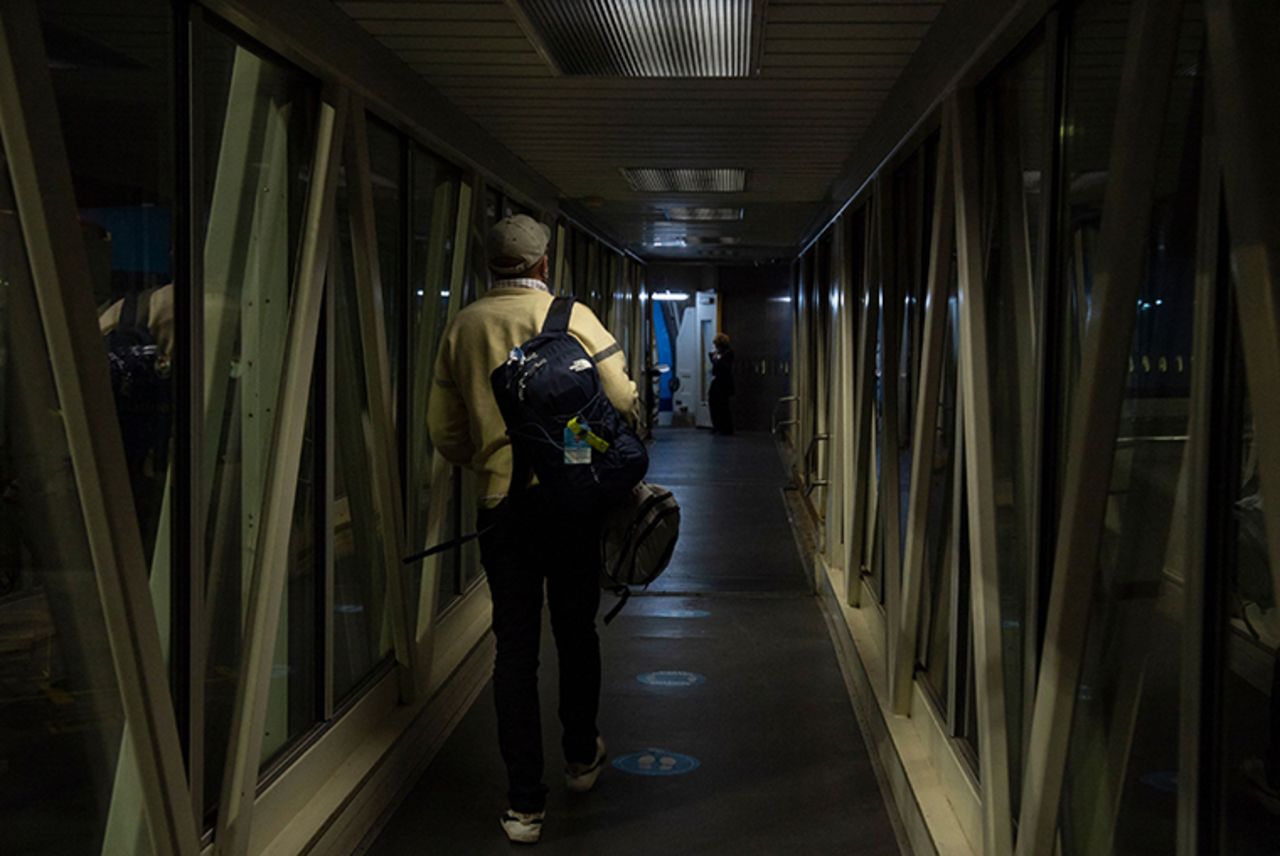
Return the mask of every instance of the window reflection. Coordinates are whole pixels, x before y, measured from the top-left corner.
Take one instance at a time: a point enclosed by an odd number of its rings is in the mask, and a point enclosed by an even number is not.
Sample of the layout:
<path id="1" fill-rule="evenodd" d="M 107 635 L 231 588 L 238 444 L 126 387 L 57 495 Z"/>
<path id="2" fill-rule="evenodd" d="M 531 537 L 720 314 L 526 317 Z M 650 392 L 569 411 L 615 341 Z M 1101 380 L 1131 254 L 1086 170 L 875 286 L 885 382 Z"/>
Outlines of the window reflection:
<path id="1" fill-rule="evenodd" d="M 50 365 L 5 159 L 0 151 L 0 853 L 99 854 L 108 842 L 133 849 L 137 837 L 108 837 L 107 824 L 117 777 L 132 760 L 120 758 L 125 724 L 91 556 Z"/>
<path id="2" fill-rule="evenodd" d="M 1174 852 L 1176 845 L 1176 800 L 1182 589 L 1177 572 L 1183 505 L 1177 501 L 1189 416 L 1189 375 L 1176 356 L 1192 352 L 1193 291 L 1202 109 L 1201 53 L 1204 34 L 1200 2 L 1186 3 L 1166 119 L 1156 148 L 1157 172 L 1144 277 L 1135 318 L 1085 650 L 1076 699 L 1062 807 L 1063 852 L 1088 855 L 1113 846 L 1119 852 Z M 1123 58 L 1112 32 L 1128 15 L 1128 3 L 1098 1 L 1082 5 L 1076 22 L 1068 85 L 1067 196 L 1070 257 L 1067 261 L 1068 309 L 1062 316 L 1073 320 L 1063 344 L 1070 352 L 1079 335 L 1089 335 L 1089 295 L 1101 262 L 1096 251 L 1115 102 Z M 1077 371 L 1075 356 L 1066 361 L 1068 373 Z"/>
<path id="3" fill-rule="evenodd" d="M 1229 853 L 1258 854 L 1273 852 L 1280 835 L 1280 614 L 1263 513 L 1265 500 L 1258 457 L 1256 426 L 1248 393 L 1243 390 L 1233 397 L 1240 403 L 1237 409 L 1239 478 L 1229 485 L 1234 494 L 1229 500 L 1232 537 L 1226 555 L 1226 663 L 1222 682 L 1224 722 L 1222 776 L 1225 786 L 1225 837 Z M 1245 385 L 1243 358 L 1236 349 L 1234 378 L 1237 388 Z M 1210 581 L 1217 576 L 1207 567 Z"/>

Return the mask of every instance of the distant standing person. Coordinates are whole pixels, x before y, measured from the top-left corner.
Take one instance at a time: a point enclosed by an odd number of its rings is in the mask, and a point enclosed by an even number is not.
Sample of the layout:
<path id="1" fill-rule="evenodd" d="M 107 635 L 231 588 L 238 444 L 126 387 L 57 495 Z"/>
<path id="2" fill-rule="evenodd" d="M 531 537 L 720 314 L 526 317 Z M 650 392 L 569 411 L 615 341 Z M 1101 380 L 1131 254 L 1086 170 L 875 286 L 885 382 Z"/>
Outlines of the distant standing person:
<path id="1" fill-rule="evenodd" d="M 710 353 L 712 380 L 708 395 L 713 434 L 731 435 L 734 433 L 730 401 L 735 392 L 733 372 L 734 362 L 734 355 L 728 334 L 720 332 L 713 339 L 714 350 Z"/>

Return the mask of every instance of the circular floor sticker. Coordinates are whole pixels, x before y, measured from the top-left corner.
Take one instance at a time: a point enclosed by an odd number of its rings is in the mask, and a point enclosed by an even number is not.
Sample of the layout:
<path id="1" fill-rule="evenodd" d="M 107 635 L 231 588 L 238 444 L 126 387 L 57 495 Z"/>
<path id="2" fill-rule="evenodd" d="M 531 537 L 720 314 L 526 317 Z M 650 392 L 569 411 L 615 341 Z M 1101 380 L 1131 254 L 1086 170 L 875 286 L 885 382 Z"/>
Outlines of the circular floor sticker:
<path id="1" fill-rule="evenodd" d="M 650 748 L 617 758 L 612 762 L 615 768 L 628 773 L 645 776 L 673 776 L 686 774 L 700 767 L 700 761 L 694 757 L 658 748 Z"/>
<path id="2" fill-rule="evenodd" d="M 671 608 L 667 609 L 657 610 L 643 614 L 650 617 L 688 619 L 709 617 L 711 613 L 708 610 Z"/>
<path id="3" fill-rule="evenodd" d="M 668 670 L 646 673 L 638 675 L 637 679 L 640 683 L 651 686 L 666 687 L 690 687 L 706 683 L 706 677 L 697 673 L 686 671 L 672 671 Z"/>

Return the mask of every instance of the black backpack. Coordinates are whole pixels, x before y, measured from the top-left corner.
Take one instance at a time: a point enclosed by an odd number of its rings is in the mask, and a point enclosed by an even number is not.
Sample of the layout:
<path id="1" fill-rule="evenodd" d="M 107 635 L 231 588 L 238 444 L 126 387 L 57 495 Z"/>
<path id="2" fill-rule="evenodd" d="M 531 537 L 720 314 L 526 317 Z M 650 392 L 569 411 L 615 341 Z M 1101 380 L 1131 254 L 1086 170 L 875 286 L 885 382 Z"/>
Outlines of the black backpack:
<path id="1" fill-rule="evenodd" d="M 558 297 L 552 302 L 540 333 L 511 351 L 509 359 L 491 373 L 491 385 L 513 446 L 512 494 L 524 488 L 530 468 L 542 486 L 559 499 L 601 508 L 627 498 L 648 470 L 648 455 L 644 443 L 604 394 L 594 360 L 568 331 L 574 298 Z"/>
<path id="2" fill-rule="evenodd" d="M 123 299 L 118 323 L 105 337 L 110 379 L 129 472 L 136 494 L 147 473 L 164 473 L 167 466 L 169 430 L 172 412 L 172 375 L 171 368 L 150 330 L 138 321 L 139 304 L 148 305 L 154 289 L 130 293 Z"/>

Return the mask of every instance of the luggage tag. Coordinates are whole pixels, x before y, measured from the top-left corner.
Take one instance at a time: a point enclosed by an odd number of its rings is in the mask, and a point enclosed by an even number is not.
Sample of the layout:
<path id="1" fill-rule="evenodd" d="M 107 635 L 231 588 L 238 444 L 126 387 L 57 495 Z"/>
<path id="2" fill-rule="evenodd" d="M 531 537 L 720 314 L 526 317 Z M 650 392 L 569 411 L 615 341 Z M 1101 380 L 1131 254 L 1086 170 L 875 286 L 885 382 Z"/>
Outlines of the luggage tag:
<path id="1" fill-rule="evenodd" d="M 567 424 L 564 432 L 565 464 L 589 464 L 591 460 L 591 450 L 594 449 L 602 454 L 608 450 L 610 444 L 605 440 L 592 432 L 589 425 L 575 416 Z"/>
<path id="2" fill-rule="evenodd" d="M 565 426 L 563 434 L 564 460 L 564 465 L 582 465 L 591 463 L 591 447 L 587 441 L 586 432 L 581 430 L 581 425 L 575 419 Z"/>

